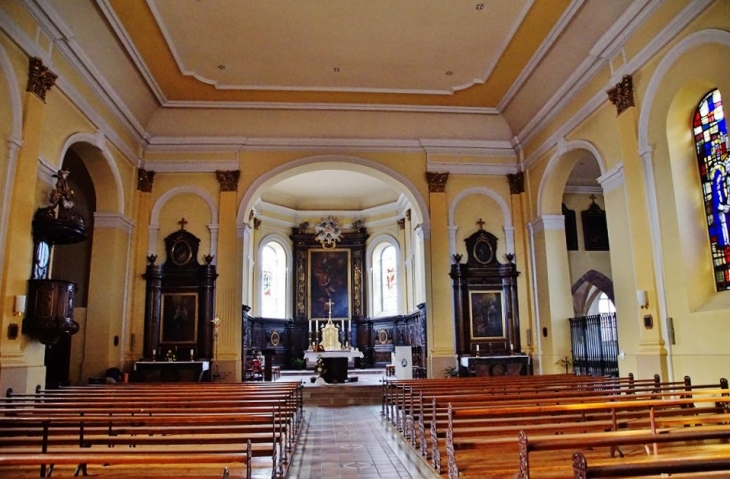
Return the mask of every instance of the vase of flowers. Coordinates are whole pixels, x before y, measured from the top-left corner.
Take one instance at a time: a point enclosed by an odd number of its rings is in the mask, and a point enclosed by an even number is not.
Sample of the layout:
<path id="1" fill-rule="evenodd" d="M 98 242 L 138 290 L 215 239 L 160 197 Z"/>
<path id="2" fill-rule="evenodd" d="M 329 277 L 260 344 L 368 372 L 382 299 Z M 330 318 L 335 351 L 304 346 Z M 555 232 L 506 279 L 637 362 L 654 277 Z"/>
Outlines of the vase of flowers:
<path id="1" fill-rule="evenodd" d="M 324 360 L 321 356 L 318 356 L 314 367 L 314 371 L 317 376 L 315 383 L 316 385 L 327 384 L 323 377 L 326 371 Z"/>

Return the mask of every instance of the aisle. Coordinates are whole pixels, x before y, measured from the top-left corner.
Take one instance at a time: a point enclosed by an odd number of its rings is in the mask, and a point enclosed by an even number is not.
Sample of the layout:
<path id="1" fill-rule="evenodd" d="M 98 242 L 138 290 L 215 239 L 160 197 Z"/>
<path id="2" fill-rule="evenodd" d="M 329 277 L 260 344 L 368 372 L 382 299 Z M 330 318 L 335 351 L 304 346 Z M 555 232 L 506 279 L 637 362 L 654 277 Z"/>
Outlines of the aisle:
<path id="1" fill-rule="evenodd" d="M 438 477 L 426 467 L 400 439 L 398 435 L 392 431 L 380 414 L 380 406 L 355 406 L 351 407 L 306 407 L 306 423 L 292 459 L 289 479 L 312 479 L 385 478 L 389 479 Z"/>

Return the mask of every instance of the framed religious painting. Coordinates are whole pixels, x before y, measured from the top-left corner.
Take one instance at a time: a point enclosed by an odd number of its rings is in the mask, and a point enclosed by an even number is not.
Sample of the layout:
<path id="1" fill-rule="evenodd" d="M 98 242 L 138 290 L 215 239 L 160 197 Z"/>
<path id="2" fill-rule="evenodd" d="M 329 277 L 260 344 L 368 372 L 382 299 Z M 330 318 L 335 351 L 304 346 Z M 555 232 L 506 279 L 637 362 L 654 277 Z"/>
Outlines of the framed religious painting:
<path id="1" fill-rule="evenodd" d="M 341 249 L 323 250 L 309 249 L 309 276 L 308 280 L 309 288 L 309 319 L 328 319 L 330 312 L 333 319 L 351 319 L 350 298 L 351 287 L 350 282 L 351 274 L 350 267 L 351 263 L 350 258 L 350 249 Z"/>
<path id="2" fill-rule="evenodd" d="M 471 340 L 480 339 L 505 339 L 505 314 L 503 304 L 503 297 L 501 291 L 470 291 L 469 295 L 470 327 Z"/>
<path id="3" fill-rule="evenodd" d="M 160 343 L 173 345 L 182 344 L 197 344 L 198 327 L 197 329 L 198 293 L 162 293 L 162 305 L 160 329 Z"/>

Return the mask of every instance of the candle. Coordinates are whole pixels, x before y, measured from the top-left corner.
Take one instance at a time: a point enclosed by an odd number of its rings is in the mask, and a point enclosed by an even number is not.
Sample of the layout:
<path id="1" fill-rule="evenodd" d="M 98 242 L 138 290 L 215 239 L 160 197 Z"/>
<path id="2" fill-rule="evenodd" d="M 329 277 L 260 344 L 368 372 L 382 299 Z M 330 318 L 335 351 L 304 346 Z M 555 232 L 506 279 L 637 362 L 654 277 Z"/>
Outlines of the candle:
<path id="1" fill-rule="evenodd" d="M 193 361 L 194 359 L 194 349 L 190 349 L 190 360 Z"/>
<path id="2" fill-rule="evenodd" d="M 476 351 L 479 352 L 479 346 L 477 343 L 476 347 Z"/>

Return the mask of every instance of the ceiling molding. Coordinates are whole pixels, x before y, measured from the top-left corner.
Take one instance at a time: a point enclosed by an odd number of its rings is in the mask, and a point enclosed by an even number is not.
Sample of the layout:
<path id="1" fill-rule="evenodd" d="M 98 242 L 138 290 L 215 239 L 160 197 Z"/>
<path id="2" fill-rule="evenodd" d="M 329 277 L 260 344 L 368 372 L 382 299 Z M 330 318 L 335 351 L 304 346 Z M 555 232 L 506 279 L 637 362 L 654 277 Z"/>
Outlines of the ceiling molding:
<path id="1" fill-rule="evenodd" d="M 427 163 L 426 172 L 447 172 L 451 174 L 475 175 L 498 176 L 505 176 L 508 174 L 514 174 L 518 172 L 517 165 L 499 165 L 477 164 L 453 163 Z"/>
<path id="2" fill-rule="evenodd" d="M 485 68 L 484 72 L 480 78 L 476 78 L 470 82 L 453 88 L 452 91 L 458 91 L 467 89 L 477 84 L 484 84 L 493 72 L 498 63 L 503 57 L 504 53 L 514 38 L 519 28 L 523 23 L 525 18 L 531 9 L 535 0 L 529 0 L 520 12 L 516 20 L 512 25 L 509 32 L 506 36 L 504 41 L 498 50 L 498 53 L 494 55 L 493 59 L 489 65 Z"/>
<path id="3" fill-rule="evenodd" d="M 497 110 L 501 112 L 506 108 L 514 97 L 546 55 L 582 6 L 585 0 L 573 0 L 555 25 L 507 91 L 497 106 Z"/>
<path id="4" fill-rule="evenodd" d="M 148 160 L 143 162 L 143 169 L 150 171 L 154 171 L 158 173 L 213 173 L 218 170 L 229 171 L 238 170 L 240 167 L 239 161 L 235 160 L 226 161 L 208 160 L 203 161 L 197 160 L 156 161 L 150 161 Z"/>
<path id="5" fill-rule="evenodd" d="M 109 0 L 97 0 L 97 4 L 122 44 L 123 48 L 129 53 L 131 59 L 138 69 L 159 103 L 164 106 L 167 100 L 161 87 L 156 81 L 154 77 L 147 67 L 140 53 L 122 25 L 114 10 L 109 4 Z"/>
<path id="6" fill-rule="evenodd" d="M 300 210 L 260 200 L 256 202 L 256 217 L 261 218 L 265 217 L 267 212 L 279 215 L 294 218 L 289 226 L 297 226 L 304 219 L 310 219 L 316 217 L 324 217 L 328 216 L 341 217 L 349 217 L 353 218 L 362 217 L 379 216 L 387 214 L 391 214 L 395 217 L 400 217 L 399 212 L 402 208 L 399 197 L 398 201 L 393 202 L 375 207 L 353 210 Z M 391 217 L 387 221 L 393 221 Z"/>
<path id="7" fill-rule="evenodd" d="M 161 106 L 172 108 L 225 109 L 242 109 L 293 110 L 334 111 L 363 111 L 433 113 L 454 114 L 500 115 L 496 108 L 490 107 L 429 106 L 425 105 L 374 104 L 340 103 L 309 103 L 275 102 L 204 101 L 164 101 Z"/>
<path id="8" fill-rule="evenodd" d="M 590 51 L 590 55 L 603 58 L 609 60 L 615 56 L 629 38 L 649 17 L 656 9 L 664 3 L 664 0 L 634 0 L 628 8 L 622 15 L 616 23 L 614 23 L 596 43 Z"/>

